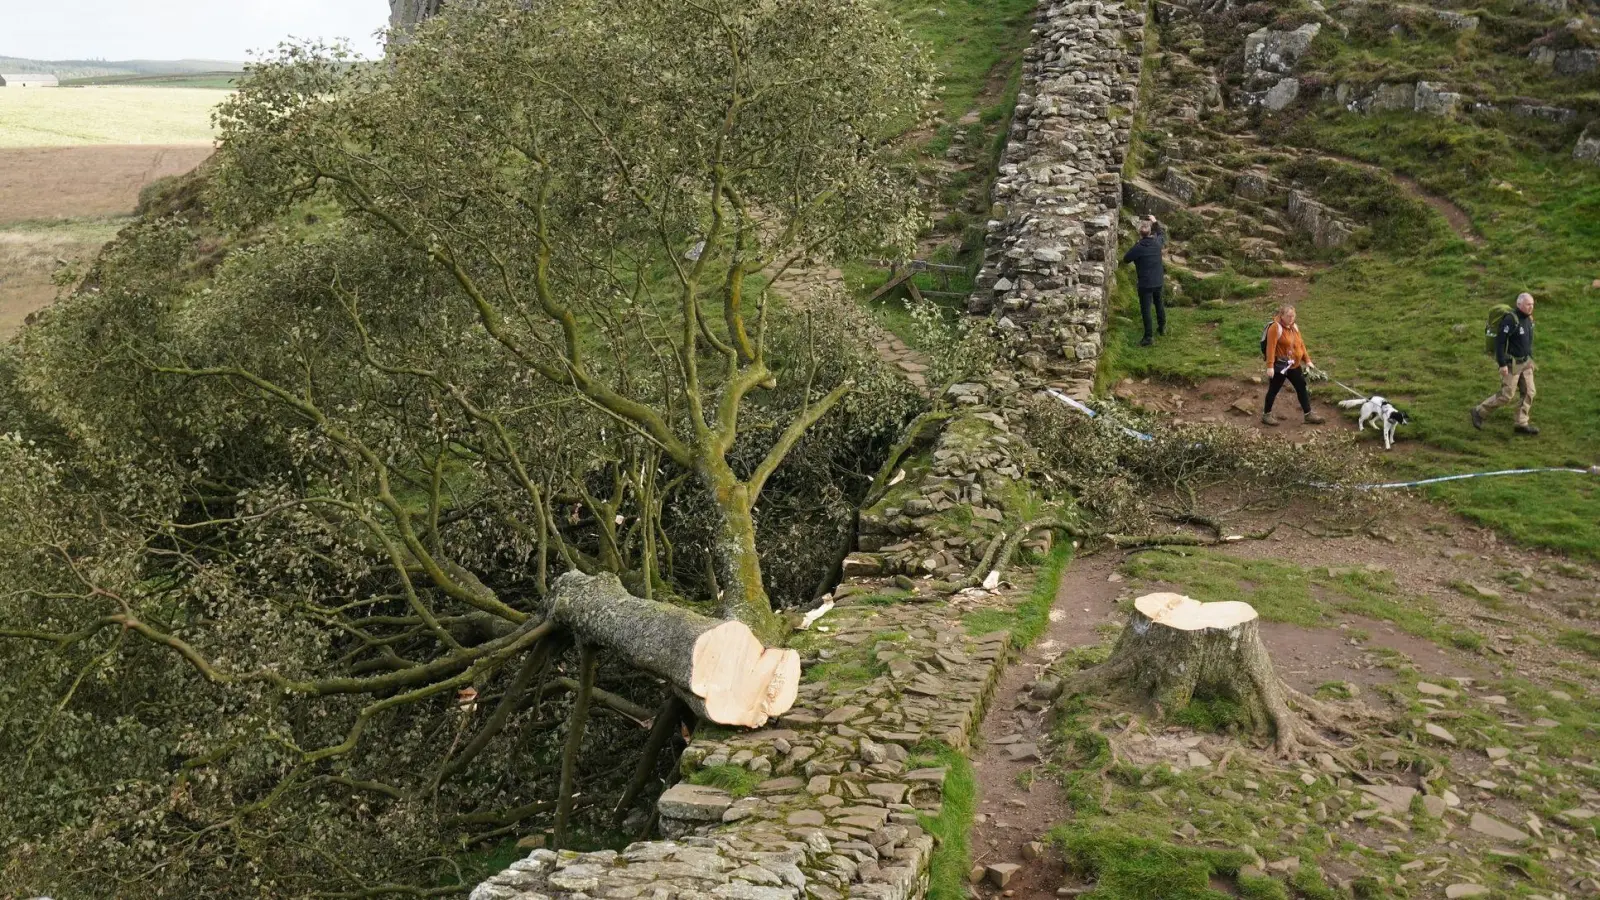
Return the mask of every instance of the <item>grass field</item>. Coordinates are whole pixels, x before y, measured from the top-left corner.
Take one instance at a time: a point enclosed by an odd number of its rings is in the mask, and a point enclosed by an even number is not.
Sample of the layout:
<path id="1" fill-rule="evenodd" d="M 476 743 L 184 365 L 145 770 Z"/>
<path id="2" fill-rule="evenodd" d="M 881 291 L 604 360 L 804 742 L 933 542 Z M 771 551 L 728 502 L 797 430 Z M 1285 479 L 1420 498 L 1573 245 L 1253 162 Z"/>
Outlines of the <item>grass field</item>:
<path id="1" fill-rule="evenodd" d="M 213 89 L 232 90 L 244 75 L 237 72 L 148 75 L 113 75 L 74 79 L 62 83 L 68 86 L 113 86 Z"/>
<path id="2" fill-rule="evenodd" d="M 68 146 L 107 144 L 206 144 L 214 138 L 209 114 L 226 94 L 214 89 L 162 87 L 88 87 L 27 90 L 0 90 L 0 148 Z"/>
<path id="3" fill-rule="evenodd" d="M 1391 398 L 1411 413 L 1415 423 L 1402 432 L 1408 450 L 1384 456 L 1397 475 L 1419 477 L 1534 466 L 1588 467 L 1600 462 L 1600 398 L 1593 373 L 1600 370 L 1600 290 L 1590 286 L 1600 275 L 1600 169 L 1577 163 L 1521 134 L 1458 121 L 1329 114 L 1309 117 L 1294 131 L 1293 140 L 1371 161 L 1408 174 L 1466 208 L 1485 241 L 1472 247 L 1439 227 L 1426 239 L 1376 248 L 1316 273 L 1299 315 L 1314 360 L 1354 387 Z M 1252 374 L 1260 367 L 1258 341 L 1272 301 L 1249 299 L 1173 310 L 1171 336 L 1152 349 L 1138 348 L 1137 305 L 1126 286 L 1119 291 L 1106 380 L 1132 375 L 1185 379 Z M 1454 508 L 1521 541 L 1600 559 L 1600 477 L 1555 474 L 1459 482 L 1432 490 Z M 1534 439 L 1512 435 L 1510 409 L 1500 410 L 1481 433 L 1470 426 L 1467 410 L 1498 387 L 1498 373 L 1484 350 L 1483 327 L 1490 305 L 1510 302 L 1524 289 L 1538 297 L 1538 392 L 1532 419 L 1544 432 Z M 1342 399 L 1340 388 L 1319 388 Z"/>

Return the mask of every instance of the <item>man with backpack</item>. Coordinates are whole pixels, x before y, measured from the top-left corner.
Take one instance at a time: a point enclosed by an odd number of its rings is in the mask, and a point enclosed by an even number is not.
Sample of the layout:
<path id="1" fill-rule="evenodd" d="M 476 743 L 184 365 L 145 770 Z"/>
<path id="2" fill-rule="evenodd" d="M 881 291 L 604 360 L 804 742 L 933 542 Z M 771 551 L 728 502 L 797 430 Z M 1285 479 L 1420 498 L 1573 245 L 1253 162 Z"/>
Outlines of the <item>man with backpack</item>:
<path id="1" fill-rule="evenodd" d="M 1521 399 L 1515 415 L 1514 432 L 1529 435 L 1539 435 L 1539 429 L 1530 423 L 1531 404 L 1536 395 L 1534 376 L 1536 368 L 1533 358 L 1534 326 L 1533 314 L 1535 299 L 1531 294 L 1524 292 L 1518 296 L 1514 310 L 1500 305 L 1493 311 L 1486 332 L 1487 349 L 1493 354 L 1500 368 L 1501 386 L 1498 392 L 1471 410 L 1471 422 L 1475 428 L 1481 429 L 1486 415 L 1493 410 L 1509 403 L 1520 391 Z"/>
<path id="2" fill-rule="evenodd" d="M 1137 285 L 1144 331 L 1140 346 L 1152 346 L 1154 332 L 1165 336 L 1166 312 L 1162 296 L 1164 277 L 1163 250 L 1166 238 L 1164 227 L 1151 215 L 1139 222 L 1138 229 L 1140 240 L 1124 254 L 1122 264 L 1134 263 L 1137 273 Z M 1152 309 L 1157 321 L 1152 323 Z"/>
<path id="3" fill-rule="evenodd" d="M 1268 325 L 1263 335 L 1261 346 L 1264 358 L 1269 362 L 1269 384 L 1261 420 L 1264 425 L 1275 427 L 1281 423 L 1272 414 L 1275 399 L 1286 381 L 1293 385 L 1304 415 L 1304 422 L 1309 425 L 1322 425 L 1326 419 L 1313 412 L 1305 374 L 1312 364 L 1296 322 L 1297 314 L 1295 307 L 1287 304 L 1279 307 L 1276 316 Z"/>

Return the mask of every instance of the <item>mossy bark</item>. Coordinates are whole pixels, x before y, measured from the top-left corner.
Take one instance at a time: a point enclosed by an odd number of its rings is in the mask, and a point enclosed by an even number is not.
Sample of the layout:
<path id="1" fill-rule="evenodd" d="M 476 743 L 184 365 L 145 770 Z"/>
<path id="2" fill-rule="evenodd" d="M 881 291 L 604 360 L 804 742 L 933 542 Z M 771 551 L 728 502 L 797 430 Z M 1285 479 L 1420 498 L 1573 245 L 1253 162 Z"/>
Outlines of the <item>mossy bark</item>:
<path id="1" fill-rule="evenodd" d="M 541 611 L 584 643 L 605 649 L 608 661 L 617 661 L 663 678 L 698 717 L 722 724 L 757 727 L 788 710 L 794 702 L 800 668 L 798 655 L 792 650 L 765 647 L 742 622 L 710 618 L 685 608 L 632 596 L 614 574 L 588 575 L 569 571 L 555 580 L 552 592 L 540 600 Z"/>
<path id="2" fill-rule="evenodd" d="M 700 477 L 715 499 L 718 530 L 711 554 L 721 593 L 718 612 L 725 618 L 743 622 L 766 644 L 781 644 L 784 633 L 783 621 L 773 610 L 765 589 L 757 544 L 749 485 L 738 480 L 730 468 L 719 460 L 705 462 Z"/>

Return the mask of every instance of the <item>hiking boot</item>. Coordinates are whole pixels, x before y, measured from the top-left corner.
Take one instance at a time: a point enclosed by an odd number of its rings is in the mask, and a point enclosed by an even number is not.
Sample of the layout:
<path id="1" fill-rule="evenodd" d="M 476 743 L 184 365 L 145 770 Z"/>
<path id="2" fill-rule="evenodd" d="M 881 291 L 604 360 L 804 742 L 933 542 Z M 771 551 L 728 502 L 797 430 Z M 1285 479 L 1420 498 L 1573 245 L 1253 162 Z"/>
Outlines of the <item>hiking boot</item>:
<path id="1" fill-rule="evenodd" d="M 1470 412 L 1471 422 L 1474 428 L 1480 430 L 1482 430 L 1484 418 L 1482 410 L 1478 407 L 1473 407 Z"/>
<path id="2" fill-rule="evenodd" d="M 1540 429 L 1530 424 L 1519 424 L 1514 426 L 1514 432 L 1531 436 L 1540 434 Z"/>
<path id="3" fill-rule="evenodd" d="M 1148 347 L 1153 345 L 1153 338 L 1146 334 L 1139 343 L 1139 346 L 1144 347 Z"/>
<path id="4" fill-rule="evenodd" d="M 1268 426 L 1275 427 L 1279 425 L 1279 421 L 1269 412 L 1264 412 L 1261 418 L 1261 424 Z"/>
<path id="5" fill-rule="evenodd" d="M 1315 412 L 1307 412 L 1304 417 L 1305 424 L 1310 425 L 1318 425 L 1325 424 L 1326 419 Z"/>
<path id="6" fill-rule="evenodd" d="M 1167 332 L 1166 326 L 1163 324 L 1158 327 L 1158 336 L 1166 336 Z"/>

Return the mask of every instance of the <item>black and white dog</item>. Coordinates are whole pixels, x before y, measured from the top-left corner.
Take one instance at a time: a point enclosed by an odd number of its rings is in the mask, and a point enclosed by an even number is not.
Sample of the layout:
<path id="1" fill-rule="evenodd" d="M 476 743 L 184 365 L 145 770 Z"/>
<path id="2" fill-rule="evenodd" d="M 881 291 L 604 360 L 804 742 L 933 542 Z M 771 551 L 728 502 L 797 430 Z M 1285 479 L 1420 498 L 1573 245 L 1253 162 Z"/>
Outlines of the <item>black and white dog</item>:
<path id="1" fill-rule="evenodd" d="M 1369 421 L 1382 431 L 1386 450 L 1392 449 L 1394 431 L 1398 426 L 1410 423 L 1408 415 L 1397 408 L 1381 395 L 1363 399 L 1354 399 L 1343 401 L 1339 404 L 1341 408 L 1350 409 L 1360 407 L 1358 428 L 1364 430 Z"/>

